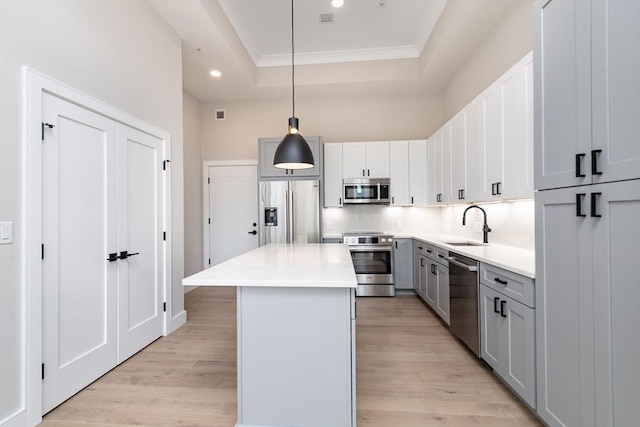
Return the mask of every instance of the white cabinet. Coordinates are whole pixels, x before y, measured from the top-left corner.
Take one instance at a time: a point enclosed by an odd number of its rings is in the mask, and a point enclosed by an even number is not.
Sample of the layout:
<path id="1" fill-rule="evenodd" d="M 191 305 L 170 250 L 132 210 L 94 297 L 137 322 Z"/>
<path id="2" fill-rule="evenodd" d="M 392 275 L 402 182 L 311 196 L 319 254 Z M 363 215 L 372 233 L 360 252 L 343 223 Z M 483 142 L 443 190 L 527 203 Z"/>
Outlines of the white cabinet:
<path id="1" fill-rule="evenodd" d="M 389 154 L 390 188 L 391 206 L 406 206 L 410 205 L 410 178 L 409 165 L 410 161 L 409 148 L 409 141 L 394 141 L 389 144 Z"/>
<path id="2" fill-rule="evenodd" d="M 343 168 L 343 162 L 342 143 L 332 143 L 328 144 L 323 144 L 324 150 L 324 207 L 341 207 L 343 204 L 342 196 L 343 182 L 342 176 Z"/>
<path id="3" fill-rule="evenodd" d="M 390 206 L 427 206 L 427 174 L 428 170 L 427 159 L 427 140 L 413 140 L 411 141 L 393 141 L 389 143 L 389 166 L 391 187 L 390 191 L 391 199 Z"/>
<path id="4" fill-rule="evenodd" d="M 427 198 L 428 194 L 427 189 L 428 173 L 427 148 L 427 140 L 413 140 L 408 142 L 409 165 L 408 169 L 409 175 L 409 201 L 412 206 L 426 206 L 428 202 Z M 395 184 L 393 180 L 391 182 L 392 189 Z"/>
<path id="5" fill-rule="evenodd" d="M 413 289 L 413 239 L 395 239 L 394 246 L 393 263 L 394 261 L 394 283 L 397 290 L 401 289 L 402 290 Z"/>
<path id="6" fill-rule="evenodd" d="M 621 0 L 575 1 L 538 1 L 535 13 L 535 84 L 536 134 L 540 136 L 535 145 L 535 185 L 538 190 L 620 180 L 640 177 L 640 72 L 640 51 L 637 47 L 640 42 L 640 4 L 636 1 Z"/>
<path id="7" fill-rule="evenodd" d="M 343 178 L 389 178 L 389 141 L 380 141 L 378 142 L 355 142 L 343 144 Z"/>
<path id="8" fill-rule="evenodd" d="M 640 151 L 640 49 L 640 2 L 627 0 L 569 1 L 537 1 L 534 12 L 535 104 L 535 181 L 538 191 L 536 195 L 536 278 L 538 415 L 551 426 L 634 426 L 640 418 L 640 337 L 637 326 L 640 322 L 638 278 L 640 274 Z"/>
<path id="9" fill-rule="evenodd" d="M 451 179 L 450 174 L 450 131 L 449 126 L 445 126 L 432 135 L 428 142 L 428 167 L 427 186 L 428 206 L 434 206 L 448 204 L 451 186 L 450 183 Z"/>
<path id="10" fill-rule="evenodd" d="M 480 278 L 481 356 L 508 385 L 532 408 L 536 408 L 535 347 L 535 333 L 534 286 L 532 280 L 483 263 Z"/>
<path id="11" fill-rule="evenodd" d="M 466 186 L 466 173 L 465 136 L 465 121 L 464 112 L 460 112 L 450 121 L 448 126 L 449 130 L 450 144 L 450 175 L 451 179 L 450 183 L 451 187 L 450 191 L 451 195 L 449 201 L 452 203 L 462 202 L 464 199 L 464 193 Z"/>
<path id="12" fill-rule="evenodd" d="M 259 138 L 258 142 L 259 146 L 259 158 L 260 178 L 280 178 L 284 177 L 288 179 L 298 177 L 306 177 L 319 176 L 322 169 L 321 138 L 315 136 L 305 138 L 312 152 L 314 160 L 314 167 L 307 169 L 300 169 L 296 170 L 288 169 L 281 169 L 273 167 L 273 162 L 276 150 L 282 138 Z"/>
<path id="13" fill-rule="evenodd" d="M 425 250 L 426 246 L 424 243 L 417 241 L 413 241 L 413 263 L 414 273 L 413 277 L 414 285 L 414 289 L 418 295 L 425 299 L 427 290 L 428 268 L 428 259 Z"/>
<path id="14" fill-rule="evenodd" d="M 484 152 L 485 163 L 484 167 L 482 200 L 495 200 L 528 197 L 533 197 L 533 88 L 533 55 L 529 53 L 480 96 L 483 108 Z"/>
<path id="15" fill-rule="evenodd" d="M 577 425 L 584 426 L 633 426 L 640 417 L 640 372 L 637 362 L 640 358 L 639 310 L 640 288 L 637 284 L 640 270 L 640 180 L 536 192 L 536 283 L 538 387 L 538 414 L 551 426 Z"/>
<path id="16" fill-rule="evenodd" d="M 462 199 L 468 202 L 478 201 L 483 199 L 483 183 L 482 178 L 484 171 L 485 163 L 484 159 L 483 116 L 482 104 L 479 99 L 476 99 L 465 108 L 464 113 L 465 130 L 464 141 L 464 154 L 466 158 L 465 184 L 462 188 Z M 458 161 L 454 157 L 452 161 Z"/>

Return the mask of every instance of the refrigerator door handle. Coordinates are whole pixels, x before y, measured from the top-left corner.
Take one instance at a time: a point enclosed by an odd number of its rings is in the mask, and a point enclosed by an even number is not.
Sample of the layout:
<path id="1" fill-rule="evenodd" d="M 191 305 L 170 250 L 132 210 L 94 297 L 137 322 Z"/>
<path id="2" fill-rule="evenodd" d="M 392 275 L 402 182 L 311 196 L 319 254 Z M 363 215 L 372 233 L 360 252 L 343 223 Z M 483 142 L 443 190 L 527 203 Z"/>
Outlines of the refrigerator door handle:
<path id="1" fill-rule="evenodd" d="M 294 192 L 292 189 L 290 197 L 290 210 L 291 208 L 290 220 L 291 228 L 290 226 L 291 233 L 291 237 L 289 243 L 295 243 L 296 236 L 295 232 L 295 212 Z"/>
<path id="2" fill-rule="evenodd" d="M 289 190 L 285 190 L 285 201 L 286 219 L 286 223 L 284 224 L 285 228 L 285 233 L 286 243 L 291 243 L 290 227 L 291 215 L 290 217 L 291 206 L 289 200 L 289 195 L 290 191 Z"/>

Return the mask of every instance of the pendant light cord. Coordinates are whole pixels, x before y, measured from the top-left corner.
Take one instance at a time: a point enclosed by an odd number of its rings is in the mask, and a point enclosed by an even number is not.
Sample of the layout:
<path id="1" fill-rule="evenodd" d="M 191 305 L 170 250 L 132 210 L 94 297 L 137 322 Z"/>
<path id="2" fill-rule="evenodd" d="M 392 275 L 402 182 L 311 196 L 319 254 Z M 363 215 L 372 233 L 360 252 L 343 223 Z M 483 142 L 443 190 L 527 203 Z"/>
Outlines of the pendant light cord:
<path id="1" fill-rule="evenodd" d="M 295 78 L 294 55 L 294 4 L 293 6 L 294 0 L 291 0 L 291 42 L 292 60 L 291 58 L 292 70 L 291 76 L 292 82 L 292 117 L 295 117 Z"/>

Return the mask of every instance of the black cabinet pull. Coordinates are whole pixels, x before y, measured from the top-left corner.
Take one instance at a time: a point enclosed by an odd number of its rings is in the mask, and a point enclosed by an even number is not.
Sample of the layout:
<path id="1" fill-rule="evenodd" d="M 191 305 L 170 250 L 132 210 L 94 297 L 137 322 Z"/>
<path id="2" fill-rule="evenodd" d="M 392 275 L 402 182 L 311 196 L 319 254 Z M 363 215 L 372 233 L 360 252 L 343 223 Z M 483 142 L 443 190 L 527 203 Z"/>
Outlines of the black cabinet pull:
<path id="1" fill-rule="evenodd" d="M 500 316 L 506 318 L 507 316 L 504 310 L 506 305 L 507 300 L 502 300 L 500 303 Z"/>
<path id="2" fill-rule="evenodd" d="M 257 233 L 257 231 L 255 230 L 251 230 L 253 231 L 249 231 L 248 234 L 256 235 Z"/>
<path id="3" fill-rule="evenodd" d="M 370 171 L 371 170 L 367 169 L 367 176 L 370 176 Z"/>
<path id="4" fill-rule="evenodd" d="M 424 258 L 420 258 L 420 266 L 422 267 L 426 266 L 424 264 Z"/>
<path id="5" fill-rule="evenodd" d="M 459 199 L 461 200 L 465 199 L 465 189 L 460 189 L 459 192 Z"/>
<path id="6" fill-rule="evenodd" d="M 422 246 L 418 246 L 418 249 L 421 250 L 424 248 Z"/>
<path id="7" fill-rule="evenodd" d="M 428 249 L 425 251 L 428 253 L 432 253 L 432 250 Z"/>
<path id="8" fill-rule="evenodd" d="M 397 241 L 393 243 L 395 243 L 395 247 L 397 250 L 398 246 L 398 242 Z"/>
<path id="9" fill-rule="evenodd" d="M 582 173 L 581 168 L 582 159 L 585 157 L 585 153 L 579 153 L 575 155 L 575 176 L 578 177 L 585 177 L 585 174 Z"/>
<path id="10" fill-rule="evenodd" d="M 501 195 L 502 194 L 501 191 L 501 187 L 500 189 L 501 182 L 497 182 L 496 185 L 496 189 L 497 195 Z"/>
<path id="11" fill-rule="evenodd" d="M 128 251 L 121 251 L 120 254 L 119 259 L 123 259 L 123 260 L 128 258 L 140 254 L 138 253 L 128 253 Z"/>
<path id="12" fill-rule="evenodd" d="M 591 193 L 591 203 L 590 216 L 595 218 L 599 218 L 603 216 L 599 214 L 597 214 L 597 197 L 601 195 L 601 193 L 599 192 L 594 192 L 596 193 Z"/>
<path id="13" fill-rule="evenodd" d="M 599 155 L 602 151 L 601 149 L 591 150 L 591 165 L 592 175 L 602 175 L 602 171 L 598 171 L 598 159 Z"/>
<path id="14" fill-rule="evenodd" d="M 109 256 L 109 258 L 107 258 L 107 261 L 112 262 L 117 261 L 119 258 L 117 253 L 110 253 Z"/>
<path id="15" fill-rule="evenodd" d="M 442 202 L 442 195 L 443 194 L 439 193 L 438 192 L 436 201 L 438 202 Z"/>
<path id="16" fill-rule="evenodd" d="M 393 204 L 395 204 L 394 198 L 392 195 L 392 199 L 391 197 L 392 201 L 390 202 Z"/>
<path id="17" fill-rule="evenodd" d="M 411 200 L 411 204 L 414 204 L 414 198 L 412 195 Z"/>
<path id="18" fill-rule="evenodd" d="M 507 285 L 508 283 L 508 281 L 502 280 L 500 278 L 496 277 L 493 279 L 498 283 L 503 285 Z"/>
<path id="19" fill-rule="evenodd" d="M 438 254 L 438 257 L 440 258 L 444 258 L 446 257 L 442 254 Z"/>
<path id="20" fill-rule="evenodd" d="M 496 183 L 492 183 L 492 195 L 497 195 L 496 187 Z"/>
<path id="21" fill-rule="evenodd" d="M 436 265 L 435 264 L 431 264 L 431 270 L 432 274 L 435 274 L 433 275 L 437 274 L 436 267 Z"/>
<path id="22" fill-rule="evenodd" d="M 342 205 L 342 198 L 339 198 L 339 205 Z"/>
<path id="23" fill-rule="evenodd" d="M 586 195 L 586 193 L 577 193 L 576 196 L 576 216 L 579 217 L 587 217 L 585 216 L 587 215 L 582 213 L 582 201 L 583 199 Z"/>
<path id="24" fill-rule="evenodd" d="M 500 311 L 498 309 L 498 302 L 500 301 L 499 297 L 495 297 L 493 298 L 494 306 L 494 313 L 499 313 Z"/>

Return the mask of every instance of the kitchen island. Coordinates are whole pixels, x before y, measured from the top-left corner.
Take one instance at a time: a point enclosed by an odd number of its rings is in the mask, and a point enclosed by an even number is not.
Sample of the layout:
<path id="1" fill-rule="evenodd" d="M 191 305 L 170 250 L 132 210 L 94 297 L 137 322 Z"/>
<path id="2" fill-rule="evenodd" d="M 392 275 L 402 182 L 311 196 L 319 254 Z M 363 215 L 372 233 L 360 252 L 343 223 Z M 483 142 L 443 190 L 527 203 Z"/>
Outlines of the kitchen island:
<path id="1" fill-rule="evenodd" d="M 183 286 L 237 286 L 237 331 L 238 427 L 288 427 L 355 426 L 355 290 L 357 282 L 348 247 L 341 245 L 300 244 L 271 244 L 259 248 L 184 279 Z"/>

